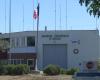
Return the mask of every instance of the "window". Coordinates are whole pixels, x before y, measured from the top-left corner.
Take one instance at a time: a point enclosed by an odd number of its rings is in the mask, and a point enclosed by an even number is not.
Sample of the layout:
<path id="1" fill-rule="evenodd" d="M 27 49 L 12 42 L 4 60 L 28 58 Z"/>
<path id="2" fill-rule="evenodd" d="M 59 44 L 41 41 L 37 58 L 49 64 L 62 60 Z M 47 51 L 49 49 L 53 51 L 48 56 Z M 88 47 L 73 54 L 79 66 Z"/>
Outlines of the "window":
<path id="1" fill-rule="evenodd" d="M 27 37 L 27 46 L 30 47 L 35 46 L 35 37 L 29 36 L 31 37 Z"/>
<path id="2" fill-rule="evenodd" d="M 28 60 L 28 65 L 33 65 L 33 60 Z"/>
<path id="3" fill-rule="evenodd" d="M 18 38 L 16 38 L 16 47 L 20 47 L 20 39 Z"/>
<path id="4" fill-rule="evenodd" d="M 13 64 L 13 60 L 9 60 L 11 61 L 11 64 Z"/>
<path id="5" fill-rule="evenodd" d="M 13 59 L 15 60 L 13 60 L 14 63 L 12 64 L 20 64 L 20 60 Z"/>
<path id="6" fill-rule="evenodd" d="M 8 64 L 11 64 L 9 63 L 14 64 L 20 64 L 21 63 L 21 59 L 10 59 L 12 60 L 8 60 Z"/>
<path id="7" fill-rule="evenodd" d="M 25 47 L 25 37 L 22 37 L 21 40 L 21 47 Z"/>
<path id="8" fill-rule="evenodd" d="M 11 41 L 11 47 L 14 48 L 15 48 L 15 38 L 12 38 Z"/>
<path id="9" fill-rule="evenodd" d="M 21 60 L 21 64 L 27 64 L 27 60 Z"/>

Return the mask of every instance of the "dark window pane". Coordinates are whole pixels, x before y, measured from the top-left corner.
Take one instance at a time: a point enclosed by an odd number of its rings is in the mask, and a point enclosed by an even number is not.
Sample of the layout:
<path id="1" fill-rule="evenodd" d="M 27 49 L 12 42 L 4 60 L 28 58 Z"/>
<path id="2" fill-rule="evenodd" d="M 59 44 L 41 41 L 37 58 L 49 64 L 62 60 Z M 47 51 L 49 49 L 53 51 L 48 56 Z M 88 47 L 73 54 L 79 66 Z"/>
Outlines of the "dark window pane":
<path id="1" fill-rule="evenodd" d="M 14 60 L 14 64 L 20 64 L 20 60 Z"/>
<path id="2" fill-rule="evenodd" d="M 21 60 L 21 64 L 27 64 L 27 60 Z"/>
<path id="3" fill-rule="evenodd" d="M 14 64 L 17 64 L 16 60 L 14 60 Z"/>
<path id="4" fill-rule="evenodd" d="M 22 37 L 21 40 L 21 47 L 25 47 L 25 37 Z"/>
<path id="5" fill-rule="evenodd" d="M 28 60 L 28 65 L 33 65 L 33 60 Z"/>
<path id="6" fill-rule="evenodd" d="M 34 46 L 35 46 L 35 37 L 30 37 L 32 36 L 28 37 L 27 38 L 27 46 L 31 47 Z"/>
<path id="7" fill-rule="evenodd" d="M 13 60 L 9 60 L 11 61 L 11 64 L 13 64 Z"/>

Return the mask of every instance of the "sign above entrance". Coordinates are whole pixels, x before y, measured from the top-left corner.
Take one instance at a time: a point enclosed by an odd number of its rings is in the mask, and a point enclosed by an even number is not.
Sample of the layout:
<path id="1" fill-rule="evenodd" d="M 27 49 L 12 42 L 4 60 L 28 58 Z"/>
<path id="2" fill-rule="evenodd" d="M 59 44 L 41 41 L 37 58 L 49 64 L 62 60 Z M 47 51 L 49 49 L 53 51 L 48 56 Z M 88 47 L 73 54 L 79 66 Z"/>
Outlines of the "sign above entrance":
<path id="1" fill-rule="evenodd" d="M 49 38 L 49 40 L 61 40 L 61 38 L 69 37 L 69 35 L 42 35 L 43 38 Z"/>

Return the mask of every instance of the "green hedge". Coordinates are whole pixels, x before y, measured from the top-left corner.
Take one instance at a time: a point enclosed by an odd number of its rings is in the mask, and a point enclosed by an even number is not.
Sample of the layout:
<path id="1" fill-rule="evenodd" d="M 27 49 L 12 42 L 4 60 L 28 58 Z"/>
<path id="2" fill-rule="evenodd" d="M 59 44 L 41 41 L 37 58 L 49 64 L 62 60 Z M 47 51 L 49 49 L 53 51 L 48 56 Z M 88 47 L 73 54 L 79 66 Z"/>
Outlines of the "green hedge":
<path id="1" fill-rule="evenodd" d="M 60 70 L 60 74 L 66 74 L 66 69 L 61 68 Z"/>
<path id="2" fill-rule="evenodd" d="M 74 75 L 75 72 L 79 72 L 79 69 L 77 68 L 72 68 L 67 70 L 66 69 L 66 74 L 69 75 Z"/>
<path id="3" fill-rule="evenodd" d="M 5 74 L 10 75 L 20 75 L 29 73 L 29 67 L 27 65 L 21 64 L 16 65 L 10 64 L 6 65 L 0 65 L 0 75 L 4 74 L 7 75 Z"/>
<path id="4" fill-rule="evenodd" d="M 7 73 L 6 66 L 4 65 L 0 65 L 0 75 L 5 75 Z"/>
<path id="5" fill-rule="evenodd" d="M 54 65 L 50 65 L 52 64 L 48 65 L 43 71 L 46 75 L 56 75 L 60 74 L 60 68 L 58 66 Z"/>
<path id="6" fill-rule="evenodd" d="M 77 68 L 65 69 L 59 67 L 55 65 L 51 65 L 51 64 L 47 66 L 43 71 L 46 75 L 57 75 L 61 74 L 74 75 L 75 72 L 79 72 L 79 69 Z"/>

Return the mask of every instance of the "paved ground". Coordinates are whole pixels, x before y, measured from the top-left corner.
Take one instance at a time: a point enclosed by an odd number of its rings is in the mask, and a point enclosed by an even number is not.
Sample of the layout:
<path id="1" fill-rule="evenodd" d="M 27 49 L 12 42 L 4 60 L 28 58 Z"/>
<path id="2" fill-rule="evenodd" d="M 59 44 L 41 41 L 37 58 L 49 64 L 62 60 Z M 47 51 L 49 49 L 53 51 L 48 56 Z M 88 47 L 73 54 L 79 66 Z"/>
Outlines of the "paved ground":
<path id="1" fill-rule="evenodd" d="M 71 76 L 64 75 L 54 76 L 45 76 L 39 75 L 27 74 L 29 75 L 16 76 L 0 76 L 0 80 L 72 80 L 71 77 Z"/>

